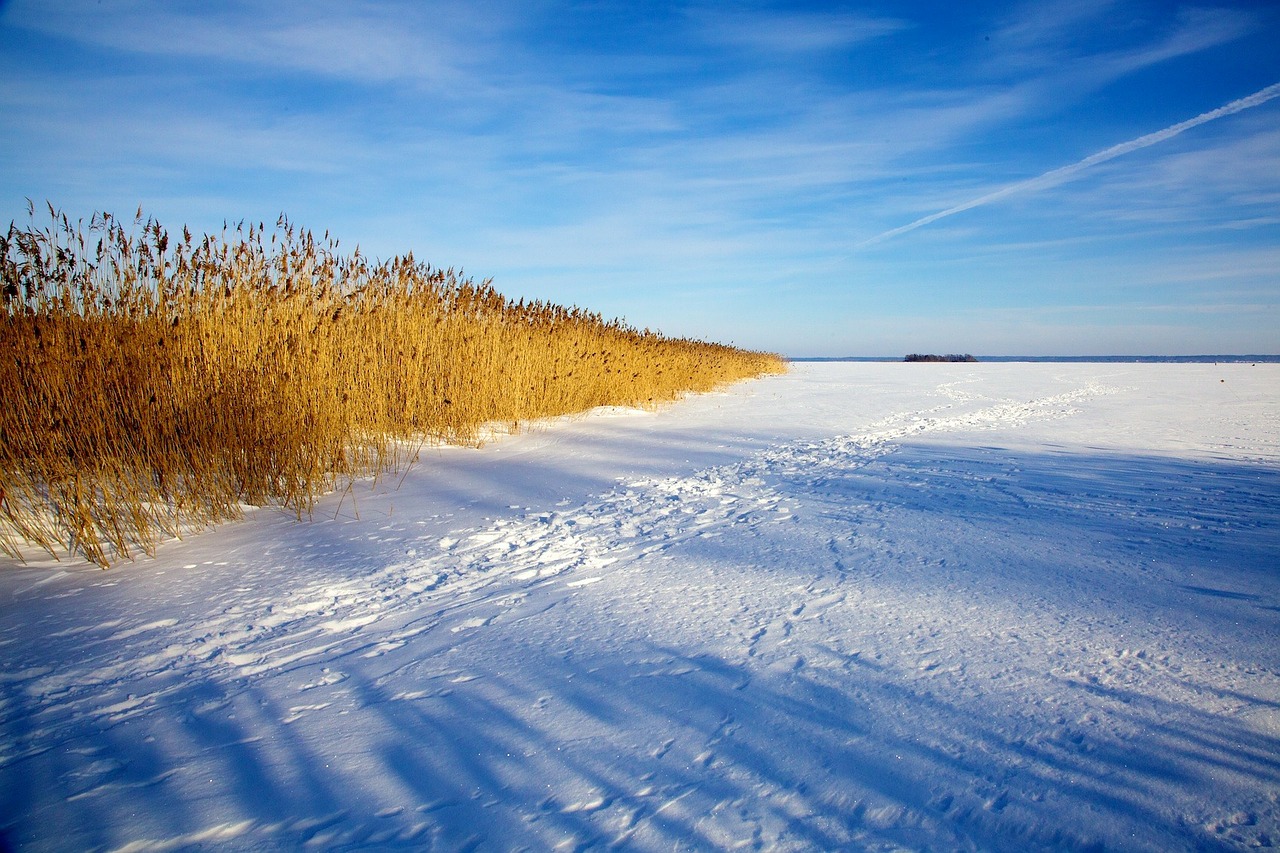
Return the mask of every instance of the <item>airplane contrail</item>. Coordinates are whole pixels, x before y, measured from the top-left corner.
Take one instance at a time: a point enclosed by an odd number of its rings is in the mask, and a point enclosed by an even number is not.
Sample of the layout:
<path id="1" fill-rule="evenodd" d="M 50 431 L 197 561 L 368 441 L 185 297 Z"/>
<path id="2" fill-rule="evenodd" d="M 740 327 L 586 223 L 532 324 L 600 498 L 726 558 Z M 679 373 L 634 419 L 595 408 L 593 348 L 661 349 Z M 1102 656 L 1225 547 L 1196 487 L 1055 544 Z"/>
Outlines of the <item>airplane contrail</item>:
<path id="1" fill-rule="evenodd" d="M 911 231 L 946 217 L 981 206 L 1020 192 L 1043 189 L 1065 182 L 1081 171 L 1098 164 L 1169 139 L 1199 125 L 1258 106 L 1280 95 L 1280 83 L 1276 83 L 1250 95 L 1166 128 L 1111 147 L 1071 164 L 1051 170 L 1035 177 L 1011 184 L 1000 189 L 947 209 L 931 214 L 858 243 L 855 248 L 862 248 Z"/>

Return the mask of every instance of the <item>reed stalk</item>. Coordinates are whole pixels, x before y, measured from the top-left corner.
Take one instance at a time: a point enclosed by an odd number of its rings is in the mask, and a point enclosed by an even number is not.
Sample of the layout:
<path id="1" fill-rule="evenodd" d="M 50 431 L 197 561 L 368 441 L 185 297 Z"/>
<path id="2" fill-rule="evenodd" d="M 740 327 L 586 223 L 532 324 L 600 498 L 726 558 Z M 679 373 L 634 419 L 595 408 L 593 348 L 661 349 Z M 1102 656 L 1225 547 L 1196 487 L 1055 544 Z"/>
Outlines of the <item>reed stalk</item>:
<path id="1" fill-rule="evenodd" d="M 607 405 L 650 406 L 758 374 L 786 370 L 781 357 L 640 330 L 576 307 L 508 301 L 491 284 L 403 256 L 382 262 L 339 250 L 338 241 L 297 228 L 283 218 L 271 229 L 242 223 L 215 235 L 175 237 L 139 212 L 130 229 L 109 213 L 75 223 L 50 207 L 47 225 L 11 226 L 0 242 L 0 550 L 17 557 L 33 546 L 56 556 L 76 553 L 104 567 L 188 530 L 237 517 L 243 505 L 284 505 L 302 517 L 339 482 L 404 466 L 397 449 L 412 441 L 475 442 L 485 425 L 518 423 Z"/>

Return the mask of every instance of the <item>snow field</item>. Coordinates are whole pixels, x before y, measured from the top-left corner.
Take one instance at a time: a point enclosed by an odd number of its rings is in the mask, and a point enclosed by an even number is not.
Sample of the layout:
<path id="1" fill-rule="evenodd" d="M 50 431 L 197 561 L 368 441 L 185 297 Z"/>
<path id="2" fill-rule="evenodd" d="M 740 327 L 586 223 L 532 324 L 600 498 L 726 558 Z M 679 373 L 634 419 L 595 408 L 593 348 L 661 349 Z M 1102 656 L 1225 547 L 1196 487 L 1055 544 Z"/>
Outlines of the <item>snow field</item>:
<path id="1" fill-rule="evenodd" d="M 203 844 L 234 849 L 550 849 L 1248 849 L 1280 841 L 1280 467 L 1280 368 L 1264 365 L 797 365 L 790 376 L 760 380 L 651 415 L 570 421 L 475 452 L 447 451 L 424 460 L 397 492 L 381 487 L 299 526 L 263 510 L 245 522 L 164 546 L 159 557 L 102 573 L 85 566 L 7 566 L 0 578 L 0 833 L 16 849 L 171 850 Z"/>

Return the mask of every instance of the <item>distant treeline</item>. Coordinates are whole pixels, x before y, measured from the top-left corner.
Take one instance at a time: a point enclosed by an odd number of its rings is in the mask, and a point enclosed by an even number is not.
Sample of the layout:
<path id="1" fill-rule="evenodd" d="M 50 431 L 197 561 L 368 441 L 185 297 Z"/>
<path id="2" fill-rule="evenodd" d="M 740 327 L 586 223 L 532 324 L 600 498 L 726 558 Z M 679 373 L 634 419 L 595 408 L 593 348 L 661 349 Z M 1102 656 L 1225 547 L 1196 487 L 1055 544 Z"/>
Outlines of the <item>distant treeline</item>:
<path id="1" fill-rule="evenodd" d="M 904 358 L 904 362 L 978 362 L 977 358 L 969 354 L 948 354 L 944 355 L 911 353 Z"/>

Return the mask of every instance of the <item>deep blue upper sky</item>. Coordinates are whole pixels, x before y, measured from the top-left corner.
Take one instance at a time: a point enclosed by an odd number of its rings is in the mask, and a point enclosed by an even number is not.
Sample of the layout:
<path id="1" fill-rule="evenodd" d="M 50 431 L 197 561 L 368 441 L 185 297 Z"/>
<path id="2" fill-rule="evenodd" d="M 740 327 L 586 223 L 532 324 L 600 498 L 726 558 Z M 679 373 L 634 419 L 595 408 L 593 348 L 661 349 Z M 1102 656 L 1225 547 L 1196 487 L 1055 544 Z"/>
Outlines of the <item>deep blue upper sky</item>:
<path id="1" fill-rule="evenodd" d="M 274 221 L 279 214 L 380 258 L 403 252 L 486 279 L 508 295 L 579 305 L 642 327 L 801 355 L 895 355 L 910 351 L 1040 354 L 1280 352 L 1280 87 L 1280 4 L 1254 2 L 802 3 L 486 2 L 176 2 L 172 0 L 13 0 L 0 6 L 0 215 L 25 223 L 27 197 L 85 219 L 98 209 L 128 217 L 139 206 L 173 230 L 220 231 L 224 220 Z"/>

